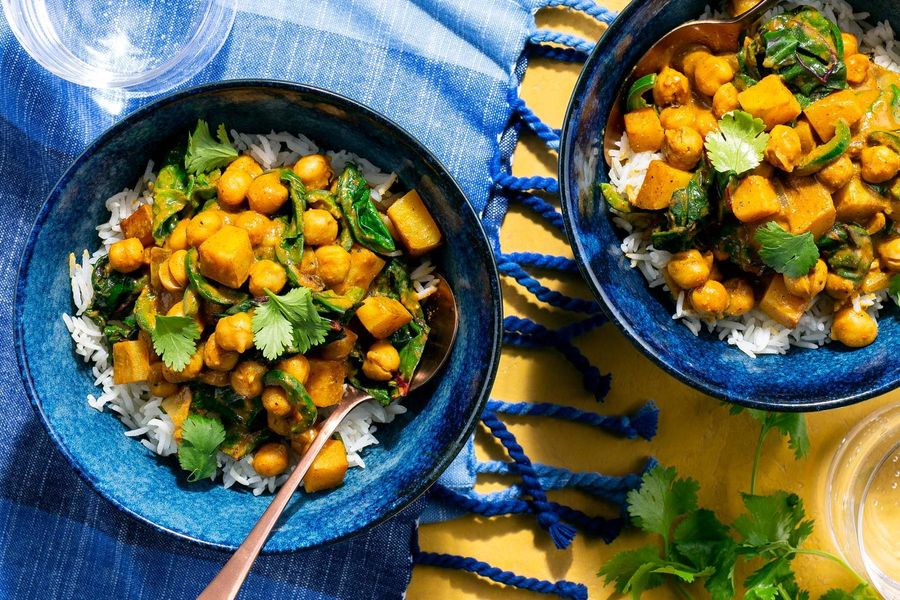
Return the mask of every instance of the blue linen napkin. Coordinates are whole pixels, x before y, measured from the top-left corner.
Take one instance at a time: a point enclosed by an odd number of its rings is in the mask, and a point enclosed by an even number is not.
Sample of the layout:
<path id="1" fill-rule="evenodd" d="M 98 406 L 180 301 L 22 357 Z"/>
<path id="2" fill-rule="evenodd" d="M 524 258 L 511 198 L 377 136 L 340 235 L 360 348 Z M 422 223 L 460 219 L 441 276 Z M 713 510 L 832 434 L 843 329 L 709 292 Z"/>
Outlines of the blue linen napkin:
<path id="1" fill-rule="evenodd" d="M 44 197 L 74 157 L 107 126 L 152 98 L 135 99 L 116 92 L 93 90 L 69 84 L 44 71 L 19 46 L 4 19 L 0 19 L 0 294 L 0 417 L 5 429 L 0 441 L 0 594 L 0 598 L 178 598 L 196 595 L 226 560 L 227 555 L 169 537 L 122 514 L 87 488 L 56 450 L 28 405 L 13 354 L 13 295 L 20 253 Z M 234 29 L 218 57 L 186 85 L 231 78 L 264 77 L 308 83 L 343 93 L 384 112 L 423 141 L 449 168 L 479 211 L 487 204 L 491 186 L 489 166 L 497 151 L 497 141 L 508 118 L 507 92 L 532 19 L 535 0 L 326 0 L 299 4 L 295 0 L 241 1 Z M 423 504 L 419 501 L 390 522 L 346 542 L 317 551 L 262 557 L 252 572 L 242 597 L 389 598 L 402 597 L 411 572 L 411 542 Z M 471 443 L 441 480 L 450 487 L 471 487 L 475 476 Z"/>

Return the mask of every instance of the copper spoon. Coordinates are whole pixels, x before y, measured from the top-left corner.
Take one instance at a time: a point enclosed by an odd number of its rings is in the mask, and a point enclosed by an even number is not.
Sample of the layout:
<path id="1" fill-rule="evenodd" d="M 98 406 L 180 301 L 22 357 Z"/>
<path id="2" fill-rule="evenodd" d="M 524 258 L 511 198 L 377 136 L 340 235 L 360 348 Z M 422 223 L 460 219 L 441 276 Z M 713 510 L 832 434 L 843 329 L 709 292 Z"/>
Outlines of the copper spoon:
<path id="1" fill-rule="evenodd" d="M 217 575 L 199 596 L 197 600 L 233 600 L 237 595 L 256 558 L 268 539 L 277 521 L 323 446 L 344 418 L 353 408 L 373 397 L 349 385 L 341 401 L 323 424 L 307 450 L 245 540 Z M 410 389 L 415 390 L 433 378 L 441 369 L 450 355 L 458 328 L 458 312 L 455 298 L 445 279 L 438 277 L 438 288 L 427 300 L 428 322 L 432 328 L 421 361 L 412 379 Z"/>
<path id="2" fill-rule="evenodd" d="M 656 42 L 643 56 L 638 62 L 620 90 L 610 114 L 604 136 L 604 148 L 607 158 L 610 150 L 615 149 L 615 144 L 621 139 L 623 131 L 623 114 L 624 98 L 633 82 L 642 77 L 651 73 L 657 73 L 670 62 L 678 52 L 692 46 L 704 46 L 715 53 L 733 52 L 738 48 L 742 35 L 752 23 L 781 0 L 763 0 L 733 20 L 699 20 L 686 23 L 674 29 Z"/>

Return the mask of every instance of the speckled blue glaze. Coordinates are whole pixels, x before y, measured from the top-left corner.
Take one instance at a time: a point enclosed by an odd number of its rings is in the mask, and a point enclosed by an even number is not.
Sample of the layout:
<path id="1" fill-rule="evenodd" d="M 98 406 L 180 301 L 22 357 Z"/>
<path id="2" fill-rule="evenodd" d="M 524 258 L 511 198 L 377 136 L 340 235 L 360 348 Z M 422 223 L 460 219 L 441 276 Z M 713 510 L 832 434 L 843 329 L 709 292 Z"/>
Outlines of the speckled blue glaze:
<path id="1" fill-rule="evenodd" d="M 404 186 L 417 188 L 443 230 L 447 242 L 435 259 L 453 288 L 460 308 L 460 332 L 448 365 L 437 381 L 405 400 L 410 411 L 389 425 L 378 426 L 380 444 L 365 451 L 367 469 L 351 469 L 344 486 L 327 493 L 297 494 L 285 520 L 267 545 L 267 551 L 280 552 L 308 548 L 342 539 L 389 518 L 418 497 L 451 462 L 471 434 L 484 405 L 496 371 L 501 337 L 501 300 L 495 263 L 480 222 L 458 186 L 431 153 L 395 124 L 348 99 L 300 85 L 266 81 L 236 81 L 209 85 L 171 95 L 129 116 L 95 141 L 58 182 L 38 217 L 22 259 L 16 298 L 17 325 L 16 342 L 20 367 L 31 401 L 54 441 L 85 480 L 111 502 L 137 518 L 173 534 L 218 547 L 237 547 L 271 500 L 209 483 L 188 484 L 172 458 L 161 459 L 122 434 L 124 425 L 110 412 L 100 414 L 86 406 L 85 395 L 96 392 L 88 366 L 76 359 L 60 314 L 72 311 L 67 254 L 98 247 L 95 225 L 108 219 L 103 199 L 134 184 L 148 160 L 184 138 L 199 118 L 247 132 L 291 131 L 304 133 L 326 148 L 347 149 L 367 158 L 385 170 L 396 170 Z"/>
<path id="2" fill-rule="evenodd" d="M 764 356 L 754 359 L 706 334 L 696 337 L 672 319 L 673 303 L 662 291 L 651 291 L 639 271 L 630 268 L 619 247 L 623 235 L 610 222 L 605 204 L 598 196 L 598 183 L 609 181 L 600 152 L 603 131 L 617 92 L 635 63 L 658 38 L 677 26 L 700 15 L 709 0 L 633 0 L 609 28 L 586 63 L 570 102 L 562 133 L 559 172 L 564 220 L 570 243 L 586 279 L 608 316 L 641 351 L 666 371 L 707 394 L 745 406 L 782 411 L 805 411 L 826 409 L 854 403 L 895 388 L 900 382 L 900 326 L 895 308 L 882 312 L 878 341 L 864 349 L 849 351 L 837 343 L 815 351 L 792 349 L 787 356 Z M 888 20 L 900 32 L 900 14 L 896 11 L 895 0 L 850 0 L 857 10 L 872 13 L 872 20 Z"/>

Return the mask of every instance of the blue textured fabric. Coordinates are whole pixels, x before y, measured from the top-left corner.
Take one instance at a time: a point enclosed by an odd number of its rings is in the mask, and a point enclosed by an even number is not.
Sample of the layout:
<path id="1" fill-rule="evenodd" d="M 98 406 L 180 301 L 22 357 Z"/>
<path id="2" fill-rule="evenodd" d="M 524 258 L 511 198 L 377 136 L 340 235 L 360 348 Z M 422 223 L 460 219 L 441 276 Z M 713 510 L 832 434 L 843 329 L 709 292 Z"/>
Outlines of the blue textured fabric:
<path id="1" fill-rule="evenodd" d="M 227 555 L 173 539 L 128 518 L 90 491 L 58 454 L 29 407 L 19 380 L 12 351 L 12 292 L 22 246 L 44 196 L 75 155 L 112 122 L 149 100 L 73 86 L 43 71 L 18 45 L 4 19 L 0 20 L 0 202 L 4 209 L 0 221 L 0 299 L 0 415 L 5 427 L 0 449 L 0 537 L 7 541 L 0 552 L 0 598 L 175 598 L 195 595 L 225 561 Z M 382 111 L 418 137 L 447 165 L 478 209 L 484 209 L 492 189 L 490 165 L 496 160 L 497 141 L 509 118 L 508 90 L 519 55 L 533 26 L 533 0 L 383 0 L 324 0 L 314 3 L 242 0 L 232 34 L 215 60 L 186 85 L 228 78 L 265 77 L 298 81 L 338 91 Z M 409 580 L 415 521 L 423 506 L 419 502 L 390 522 L 352 540 L 314 552 L 261 558 L 252 572 L 242 597 L 363 598 L 400 598 Z M 451 487 L 470 488 L 475 479 L 471 443 L 442 480 Z"/>

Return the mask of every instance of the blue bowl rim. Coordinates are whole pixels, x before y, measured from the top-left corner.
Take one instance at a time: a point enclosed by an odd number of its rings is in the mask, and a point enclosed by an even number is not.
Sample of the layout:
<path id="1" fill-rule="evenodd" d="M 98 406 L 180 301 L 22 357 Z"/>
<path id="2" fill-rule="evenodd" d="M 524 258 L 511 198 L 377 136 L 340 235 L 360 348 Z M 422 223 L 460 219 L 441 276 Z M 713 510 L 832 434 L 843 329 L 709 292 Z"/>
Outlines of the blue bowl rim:
<path id="1" fill-rule="evenodd" d="M 100 490 L 85 467 L 78 462 L 52 427 L 36 391 L 24 347 L 24 332 L 22 299 L 25 295 L 24 283 L 29 269 L 34 248 L 41 229 L 55 203 L 50 203 L 57 190 L 67 183 L 77 169 L 99 148 L 117 135 L 120 129 L 141 119 L 161 107 L 195 94 L 225 89 L 272 88 L 317 95 L 341 103 L 395 130 L 443 173 L 456 191 L 465 201 L 465 208 L 470 212 L 485 243 L 492 294 L 498 300 L 493 307 L 493 324 L 490 364 L 473 410 L 454 442 L 442 456 L 429 475 L 407 491 L 391 509 L 358 529 L 312 546 L 267 550 L 263 547 L 262 554 L 275 555 L 324 547 L 346 540 L 378 526 L 396 515 L 424 494 L 454 460 L 471 436 L 486 404 L 498 370 L 502 343 L 502 297 L 496 261 L 483 225 L 467 196 L 446 167 L 425 145 L 404 128 L 380 112 L 344 95 L 310 85 L 281 80 L 249 78 L 225 80 L 198 85 L 168 94 L 130 113 L 104 131 L 77 157 L 52 188 L 39 211 L 19 260 L 18 275 L 13 301 L 15 314 L 14 345 L 21 379 L 30 402 L 50 438 L 75 471 L 94 492 L 134 519 L 164 533 L 210 549 L 232 551 L 238 547 L 207 541 L 157 524 Z"/>
<path id="2" fill-rule="evenodd" d="M 891 391 L 900 385 L 900 379 L 886 381 L 851 395 L 827 399 L 796 402 L 768 401 L 731 393 L 726 388 L 710 385 L 671 365 L 629 326 L 614 302 L 610 298 L 589 265 L 589 256 L 576 232 L 578 219 L 577 212 L 578 199 L 569 194 L 570 179 L 568 174 L 575 134 L 573 125 L 575 113 L 579 108 L 599 57 L 604 53 L 611 40 L 645 5 L 641 0 L 633 0 L 620 13 L 603 34 L 583 65 L 568 103 L 561 130 L 558 167 L 561 207 L 564 229 L 582 275 L 607 316 L 636 348 L 664 371 L 697 390 L 715 398 L 749 408 L 771 411 L 790 412 L 803 412 L 827 410 L 854 404 Z M 630 72 L 633 65 L 627 65 L 626 70 Z"/>

